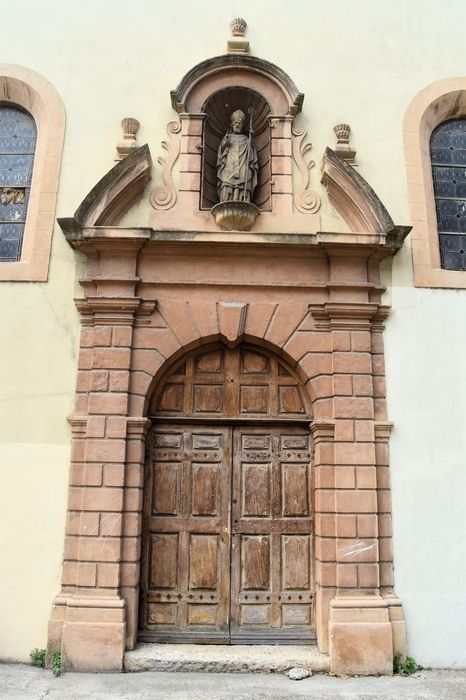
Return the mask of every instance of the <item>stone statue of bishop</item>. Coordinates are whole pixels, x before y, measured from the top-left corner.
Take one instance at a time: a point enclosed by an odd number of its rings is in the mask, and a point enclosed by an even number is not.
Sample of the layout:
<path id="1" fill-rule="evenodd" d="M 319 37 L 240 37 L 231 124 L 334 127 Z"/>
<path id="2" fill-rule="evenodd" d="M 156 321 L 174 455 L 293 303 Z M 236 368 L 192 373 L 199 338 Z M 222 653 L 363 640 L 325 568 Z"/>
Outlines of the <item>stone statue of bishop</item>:
<path id="1" fill-rule="evenodd" d="M 240 201 L 251 202 L 252 197 L 258 180 L 258 161 L 256 149 L 252 142 L 251 135 L 247 136 L 243 133 L 245 114 L 240 110 L 235 110 L 231 116 L 231 129 L 226 133 L 219 146 L 217 160 L 217 186 L 220 202 L 233 201 Z"/>

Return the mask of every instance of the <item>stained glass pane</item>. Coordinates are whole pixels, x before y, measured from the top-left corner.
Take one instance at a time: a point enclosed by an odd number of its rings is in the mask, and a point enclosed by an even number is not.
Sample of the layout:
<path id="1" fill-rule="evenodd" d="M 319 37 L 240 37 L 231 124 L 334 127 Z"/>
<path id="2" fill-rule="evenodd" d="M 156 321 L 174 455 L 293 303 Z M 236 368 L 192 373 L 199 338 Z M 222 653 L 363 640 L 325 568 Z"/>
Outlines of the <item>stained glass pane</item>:
<path id="1" fill-rule="evenodd" d="M 456 270 L 466 270 L 466 234 L 466 209 L 466 119 L 457 119 L 445 122 L 437 127 L 432 134 L 430 144 L 433 181 L 437 218 L 442 268 Z"/>
<path id="2" fill-rule="evenodd" d="M 32 177 L 36 139 L 36 125 L 31 115 L 16 107 L 0 105 L 0 261 L 15 261 L 20 259 L 23 236 Z"/>

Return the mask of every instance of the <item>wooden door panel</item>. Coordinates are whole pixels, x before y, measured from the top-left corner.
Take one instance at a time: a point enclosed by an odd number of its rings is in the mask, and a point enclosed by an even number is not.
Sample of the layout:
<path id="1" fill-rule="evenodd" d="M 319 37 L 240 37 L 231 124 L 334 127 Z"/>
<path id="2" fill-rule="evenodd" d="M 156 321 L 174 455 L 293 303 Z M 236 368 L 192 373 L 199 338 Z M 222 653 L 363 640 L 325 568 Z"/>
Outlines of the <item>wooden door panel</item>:
<path id="1" fill-rule="evenodd" d="M 241 354 L 240 370 L 242 374 L 270 374 L 270 357 L 252 351 L 244 350 Z"/>
<path id="2" fill-rule="evenodd" d="M 154 463 L 152 503 L 152 515 L 179 515 L 180 488 L 181 468 L 181 463 Z"/>
<path id="3" fill-rule="evenodd" d="M 178 580 L 177 574 L 178 552 L 178 542 L 179 538 L 178 534 L 161 534 L 152 535 L 150 543 L 150 588 L 173 589 L 177 588 Z"/>
<path id="4" fill-rule="evenodd" d="M 312 608 L 311 604 L 304 605 L 300 604 L 290 604 L 286 603 L 281 606 L 282 614 L 282 628 L 298 626 L 301 627 L 306 626 L 310 626 L 312 621 Z M 303 632 L 303 637 L 305 638 L 305 632 Z"/>
<path id="5" fill-rule="evenodd" d="M 271 427 L 267 431 L 262 428 L 236 427 L 234 431 L 233 447 L 231 639 L 233 643 L 307 643 L 315 637 L 312 628 L 313 591 L 312 568 L 312 523 L 310 471 L 311 449 L 309 432 L 305 428 Z"/>
<path id="6" fill-rule="evenodd" d="M 183 411 L 184 395 L 184 384 L 180 383 L 170 383 L 165 386 L 165 389 L 160 402 L 160 409 L 168 414 L 173 413 L 179 413 Z"/>
<path id="7" fill-rule="evenodd" d="M 269 590 L 271 581 L 270 562 L 270 538 L 262 536 L 246 536 L 241 537 L 240 541 L 241 553 L 240 559 L 241 571 L 241 588 L 244 590 Z"/>
<path id="8" fill-rule="evenodd" d="M 229 632 L 230 562 L 231 428 L 176 426 L 159 425 L 152 430 L 152 453 L 147 475 L 145 511 L 145 538 L 142 575 L 141 638 L 156 641 L 202 642 L 209 641 L 227 641 Z"/>
<path id="9" fill-rule="evenodd" d="M 209 465 L 201 464 L 193 464 L 192 469 L 192 516 L 218 516 L 220 512 L 219 494 L 221 466 L 220 464 Z"/>
<path id="10" fill-rule="evenodd" d="M 282 473 L 282 486 L 281 490 L 282 502 L 281 517 L 297 517 L 308 516 L 310 507 L 309 498 L 310 490 L 308 480 L 308 465 L 301 463 L 296 464 L 292 463 L 286 463 L 281 465 Z"/>
<path id="11" fill-rule="evenodd" d="M 271 464 L 256 464 L 242 463 L 242 481 L 241 485 L 242 505 L 241 513 L 242 517 L 257 518 L 271 517 L 270 501 L 271 475 Z"/>
<path id="12" fill-rule="evenodd" d="M 219 385 L 195 384 L 193 388 L 193 399 L 194 403 L 193 410 L 193 414 L 204 413 L 223 414 L 223 398 L 224 400 L 223 386 Z"/>
<path id="13" fill-rule="evenodd" d="M 243 414 L 265 414 L 268 412 L 269 402 L 269 390 L 267 386 L 244 385 L 240 389 L 240 412 Z"/>
<path id="14" fill-rule="evenodd" d="M 307 412 L 305 395 L 298 382 L 280 360 L 256 349 L 245 347 L 230 349 L 224 347 L 208 352 L 202 351 L 192 356 L 181 365 L 175 368 L 151 406 L 151 414 L 186 417 L 192 416 L 227 417 L 247 416 L 255 417 L 303 418 Z"/>
<path id="15" fill-rule="evenodd" d="M 309 589 L 310 581 L 310 569 L 311 563 L 310 559 L 311 537 L 300 535 L 283 535 L 281 539 L 282 579 L 282 587 L 283 591 L 305 589 Z"/>
<path id="16" fill-rule="evenodd" d="M 190 551 L 189 558 L 189 590 L 205 589 L 212 590 L 217 588 L 220 576 L 218 571 L 220 550 L 219 545 L 218 536 L 214 535 L 207 535 L 191 534 L 189 547 Z"/>
<path id="17" fill-rule="evenodd" d="M 290 414 L 300 414 L 304 413 L 304 409 L 298 387 L 294 386 L 283 385 L 278 387 L 278 398 L 279 414 L 283 415 Z"/>

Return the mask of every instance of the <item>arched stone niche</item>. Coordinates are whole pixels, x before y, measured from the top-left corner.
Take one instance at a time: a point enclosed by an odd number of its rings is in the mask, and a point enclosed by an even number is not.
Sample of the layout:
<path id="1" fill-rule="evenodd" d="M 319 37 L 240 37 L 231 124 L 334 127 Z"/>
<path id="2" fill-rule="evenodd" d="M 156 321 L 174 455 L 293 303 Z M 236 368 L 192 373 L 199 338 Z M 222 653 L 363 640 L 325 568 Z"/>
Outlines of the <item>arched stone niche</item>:
<path id="1" fill-rule="evenodd" d="M 247 111 L 250 107 L 255 110 L 252 123 L 254 144 L 257 150 L 259 165 L 259 171 L 258 184 L 254 192 L 253 203 L 263 210 L 270 210 L 271 188 L 270 119 L 271 107 L 261 94 L 247 87 L 233 86 L 218 91 L 209 97 L 203 107 L 203 112 L 208 116 L 204 121 L 202 152 L 201 201 L 200 208 L 210 210 L 219 200 L 217 190 L 217 176 L 216 172 L 218 148 L 223 137 L 230 127 L 230 117 L 233 112 L 240 109 L 247 115 Z M 249 119 L 246 115 L 246 122 L 249 123 Z M 247 126 L 246 135 L 250 131 Z"/>
<path id="2" fill-rule="evenodd" d="M 163 177 L 165 185 L 154 190 L 151 196 L 151 203 L 157 211 L 151 218 L 153 228 L 160 228 L 166 223 L 183 230 L 218 230 L 209 210 L 218 202 L 216 178 L 216 164 L 218 145 L 229 127 L 231 112 L 241 108 L 245 114 L 250 106 L 256 109 L 253 123 L 254 140 L 259 156 L 259 183 L 254 195 L 254 202 L 263 215 L 255 222 L 254 231 L 261 232 L 282 230 L 286 220 L 286 231 L 308 232 L 319 228 L 319 218 L 315 216 L 320 204 L 320 198 L 309 190 L 309 172 L 313 164 L 303 158 L 310 148 L 304 146 L 305 131 L 293 128 L 294 117 L 301 111 L 304 97 L 289 76 L 276 65 L 253 56 L 228 54 L 204 61 L 190 70 L 171 94 L 172 105 L 179 115 L 179 122 L 170 122 L 167 130 L 171 141 L 166 145 L 169 155 L 163 162 Z M 177 182 L 171 171 L 179 154 L 179 178 Z M 293 189 L 293 160 L 301 176 Z"/>

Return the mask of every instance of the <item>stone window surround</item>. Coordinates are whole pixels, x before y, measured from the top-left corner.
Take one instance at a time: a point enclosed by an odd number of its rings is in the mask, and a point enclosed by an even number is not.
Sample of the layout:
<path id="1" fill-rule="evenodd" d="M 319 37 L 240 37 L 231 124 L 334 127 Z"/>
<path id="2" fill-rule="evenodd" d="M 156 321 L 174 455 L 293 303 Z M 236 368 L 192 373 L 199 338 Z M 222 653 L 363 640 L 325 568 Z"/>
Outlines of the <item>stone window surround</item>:
<path id="1" fill-rule="evenodd" d="M 37 127 L 37 142 L 30 197 L 24 234 L 21 257 L 19 261 L 0 263 L 0 281 L 47 281 L 59 176 L 65 128 L 65 113 L 62 101 L 55 89 L 46 78 L 25 67 L 0 63 L 0 103 L 18 106 L 29 112 L 34 119 Z"/>
<path id="2" fill-rule="evenodd" d="M 414 98 L 410 104 L 404 118 L 403 127 L 404 143 L 410 217 L 413 228 L 411 236 L 415 286 L 433 288 L 466 288 L 466 275 L 464 271 L 447 270 L 441 268 L 437 221 L 433 188 L 429 143 L 432 132 L 439 124 L 452 118 L 466 117 L 466 78 L 459 77 L 440 80 L 421 90 Z"/>

